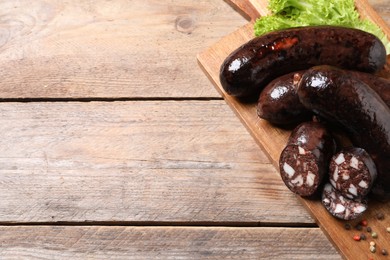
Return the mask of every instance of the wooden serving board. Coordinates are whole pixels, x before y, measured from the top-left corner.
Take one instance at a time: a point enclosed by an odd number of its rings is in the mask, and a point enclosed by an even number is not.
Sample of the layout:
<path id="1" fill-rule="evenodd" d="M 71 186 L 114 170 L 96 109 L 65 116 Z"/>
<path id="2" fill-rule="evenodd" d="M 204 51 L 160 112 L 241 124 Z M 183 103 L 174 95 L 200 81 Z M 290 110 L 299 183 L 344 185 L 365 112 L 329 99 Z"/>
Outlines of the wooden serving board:
<path id="1" fill-rule="evenodd" d="M 267 155 L 276 168 L 278 168 L 278 161 L 280 153 L 284 147 L 288 138 L 290 131 L 278 128 L 257 117 L 256 110 L 256 104 L 252 103 L 244 103 L 226 94 L 219 82 L 219 69 L 224 59 L 234 50 L 238 47 L 254 37 L 253 30 L 253 21 L 260 15 L 265 15 L 268 13 L 267 6 L 267 0 L 234 0 L 230 1 L 251 18 L 251 22 L 234 32 L 226 36 L 203 52 L 198 55 L 198 60 L 202 68 L 231 108 L 240 119 L 257 142 Z M 319 226 L 333 243 L 343 257 L 347 259 L 368 259 L 371 257 L 374 259 L 389 259 L 390 256 L 383 256 L 380 250 L 385 249 L 390 252 L 390 234 L 385 229 L 390 226 L 390 202 L 385 203 L 381 203 L 374 201 L 370 201 L 368 210 L 363 217 L 367 221 L 369 226 L 378 234 L 378 238 L 372 238 L 365 228 L 361 231 L 354 228 L 362 219 L 348 222 L 352 225 L 352 230 L 345 230 L 346 221 L 337 220 L 328 213 L 319 200 L 311 200 L 299 198 L 314 218 Z M 365 0 L 356 0 L 355 4 L 362 17 L 370 19 L 380 26 L 386 34 L 390 37 L 390 28 L 372 8 Z M 355 241 L 351 238 L 356 234 L 360 235 L 362 232 L 367 236 L 367 240 L 358 242 Z M 380 74 L 390 77 L 390 60 L 388 55 L 388 61 L 385 68 Z M 377 245 L 377 252 L 372 254 L 369 250 L 369 241 L 375 241 Z M 386 217 L 382 220 L 377 219 L 378 214 L 382 214 Z"/>

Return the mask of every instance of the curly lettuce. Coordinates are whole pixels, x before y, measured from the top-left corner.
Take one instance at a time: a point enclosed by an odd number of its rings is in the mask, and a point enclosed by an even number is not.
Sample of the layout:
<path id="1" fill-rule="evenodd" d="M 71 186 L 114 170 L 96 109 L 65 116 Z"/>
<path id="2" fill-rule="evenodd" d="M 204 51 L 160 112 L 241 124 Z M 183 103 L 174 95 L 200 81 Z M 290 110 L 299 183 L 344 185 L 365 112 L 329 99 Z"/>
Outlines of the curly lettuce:
<path id="1" fill-rule="evenodd" d="M 320 25 L 330 25 L 347 27 L 360 29 L 375 35 L 382 41 L 385 46 L 388 55 L 390 52 L 390 42 L 382 30 L 375 24 L 368 20 L 362 20 L 354 5 L 354 0 L 270 0 L 267 8 L 271 11 L 271 15 L 261 17 L 257 19 L 254 28 L 255 35 L 258 36 L 271 31 L 301 26 Z"/>

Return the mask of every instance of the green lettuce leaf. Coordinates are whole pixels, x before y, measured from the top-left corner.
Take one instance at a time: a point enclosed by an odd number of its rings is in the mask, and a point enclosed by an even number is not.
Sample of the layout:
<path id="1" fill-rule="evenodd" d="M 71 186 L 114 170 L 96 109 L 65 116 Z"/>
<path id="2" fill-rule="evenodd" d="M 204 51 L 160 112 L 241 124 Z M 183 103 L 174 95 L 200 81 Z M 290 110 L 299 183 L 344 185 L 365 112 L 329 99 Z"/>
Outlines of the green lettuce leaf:
<path id="1" fill-rule="evenodd" d="M 255 35 L 258 36 L 271 31 L 283 29 L 300 26 L 321 25 L 328 25 L 341 26 L 360 29 L 373 34 L 377 36 L 383 43 L 385 45 L 387 54 L 390 54 L 390 41 L 379 27 L 375 24 L 368 20 L 361 20 L 359 14 L 355 7 L 353 0 L 270 0 L 268 7 L 271 12 L 271 15 L 261 17 L 257 19 L 254 28 Z"/>

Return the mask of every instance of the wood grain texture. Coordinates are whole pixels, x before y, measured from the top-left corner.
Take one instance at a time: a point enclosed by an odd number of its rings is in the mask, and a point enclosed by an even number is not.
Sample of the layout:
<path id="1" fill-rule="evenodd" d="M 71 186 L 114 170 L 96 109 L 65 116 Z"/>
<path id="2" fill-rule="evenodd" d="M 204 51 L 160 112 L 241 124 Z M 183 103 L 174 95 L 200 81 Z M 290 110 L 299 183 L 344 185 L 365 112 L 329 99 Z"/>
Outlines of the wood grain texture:
<path id="1" fill-rule="evenodd" d="M 230 7 L 219 0 L 205 1 L 181 0 L 166 1 L 148 0 L 121 0 L 113 1 L 99 0 L 95 1 L 75 0 L 66 1 L 56 0 L 51 1 L 5 0 L 0 2 L 0 75 L 2 79 L 0 83 L 1 98 L 100 98 L 139 97 L 201 97 L 218 96 L 215 91 L 197 68 L 196 54 L 228 33 L 232 29 L 243 25 L 247 21 Z"/>
<path id="2" fill-rule="evenodd" d="M 0 258 L 4 260 L 9 259 L 115 259 L 325 259 L 340 259 L 340 257 L 318 228 L 281 228 L 277 229 L 265 228 L 217 228 L 159 227 L 73 227 L 63 226 L 51 227 L 19 226 L 17 227 L 0 227 L 0 239 L 1 243 Z"/>
<path id="3" fill-rule="evenodd" d="M 256 112 L 256 104 L 250 103 L 243 103 L 225 93 L 219 81 L 219 69 L 223 61 L 234 49 L 253 38 L 253 22 L 230 34 L 225 37 L 220 41 L 206 50 L 198 56 L 199 62 L 225 100 L 247 128 L 257 142 L 269 156 L 276 168 L 278 167 L 278 162 L 280 154 L 286 143 L 289 132 L 272 126 L 264 120 L 258 118 Z M 302 202 L 344 257 L 348 259 L 357 259 L 360 257 L 368 257 L 369 253 L 367 249 L 367 244 L 362 243 L 358 244 L 351 239 L 352 235 L 344 230 L 344 222 L 336 220 L 328 213 L 319 200 L 309 200 L 301 199 Z M 388 218 L 384 221 L 379 221 L 374 217 L 379 212 L 390 217 L 390 202 L 384 203 L 379 203 L 371 202 L 367 213 L 364 217 L 368 219 L 372 228 L 379 234 L 381 246 L 385 248 L 390 248 L 390 234 L 386 232 L 384 226 L 390 226 L 390 219 Z M 364 10 L 363 16 L 375 21 L 385 32 L 389 32 L 388 26 L 365 1 L 357 1 L 358 10 Z M 390 76 L 389 63 L 383 72 L 382 70 L 382 75 Z M 259 10 L 260 14 L 264 10 Z"/>
<path id="4" fill-rule="evenodd" d="M 373 8 L 380 17 L 389 25 L 390 25 L 390 8 L 388 0 L 367 0 L 369 5 Z"/>
<path id="5" fill-rule="evenodd" d="M 231 3 L 232 3 L 251 20 L 255 20 L 260 16 L 266 15 L 269 14 L 269 10 L 267 8 L 267 2 L 254 0 L 230 0 L 232 1 L 227 1 Z"/>
<path id="6" fill-rule="evenodd" d="M 276 172 L 223 101 L 139 101 L 126 102 L 0 103 L 0 225 L 0 259 L 256 259 L 263 258 L 286 259 L 340 259 L 335 250 L 318 228 L 227 228 L 72 226 L 55 226 L 60 221 L 72 225 L 94 224 L 177 225 L 313 225 L 313 220 L 296 198 L 282 185 Z M 196 66 L 195 54 L 245 23 L 247 21 L 221 0 L 200 1 L 186 0 L 159 1 L 153 0 L 80 1 L 38 0 L 2 0 L 0 4 L 0 87 L 2 99 L 37 98 L 144 98 L 221 97 Z M 46 224 L 41 226 L 3 226 L 30 222 Z M 382 3 L 376 10 L 386 13 L 387 0 L 374 0 Z"/>
<path id="7" fill-rule="evenodd" d="M 355 5 L 361 16 L 361 17 L 369 19 L 379 26 L 388 37 L 390 40 L 390 30 L 389 23 L 385 23 L 387 22 L 379 15 L 378 14 L 376 10 L 380 10 L 378 11 L 383 12 L 382 8 L 383 8 L 378 2 L 375 10 L 370 4 L 370 0 L 358 0 L 360 1 L 355 1 Z M 384 14 L 388 17 L 389 17 L 389 13 L 386 14 L 386 9 L 384 9 Z M 387 4 L 387 8 L 390 8 L 388 2 Z"/>
<path id="8" fill-rule="evenodd" d="M 72 222 L 97 221 L 209 223 L 240 223 L 250 225 L 277 223 L 281 225 L 295 225 L 314 223 L 293 195 L 289 193 L 265 155 L 260 151 L 239 121 L 222 101 L 134 101 L 130 102 L 76 102 L 0 103 L 0 166 L 0 222 L 52 222 L 63 221 Z"/>

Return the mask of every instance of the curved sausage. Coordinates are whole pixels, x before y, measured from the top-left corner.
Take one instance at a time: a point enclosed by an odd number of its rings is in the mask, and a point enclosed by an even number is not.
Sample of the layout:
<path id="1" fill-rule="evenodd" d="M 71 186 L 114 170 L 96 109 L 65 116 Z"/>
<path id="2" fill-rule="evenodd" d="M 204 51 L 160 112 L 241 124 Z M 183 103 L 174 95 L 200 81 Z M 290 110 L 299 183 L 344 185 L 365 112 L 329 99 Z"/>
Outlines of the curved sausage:
<path id="1" fill-rule="evenodd" d="M 359 71 L 348 70 L 344 70 L 339 68 L 327 65 L 323 65 L 319 66 L 315 66 L 313 69 L 318 70 L 316 71 L 325 70 L 325 71 L 338 70 L 338 72 L 340 76 L 348 75 L 348 73 L 351 77 L 355 77 L 365 83 L 377 93 L 387 105 L 389 108 L 390 106 L 390 80 L 382 77 L 380 77 L 371 73 L 367 73 Z"/>
<path id="2" fill-rule="evenodd" d="M 374 90 L 382 99 L 386 104 L 389 108 L 390 106 L 390 80 L 382 77 L 377 76 L 373 74 L 355 71 L 345 71 L 345 73 L 351 73 L 351 76 L 359 79 L 362 81 Z"/>
<path id="3" fill-rule="evenodd" d="M 329 161 L 335 150 L 335 142 L 333 138 L 322 123 L 316 122 L 304 122 L 295 128 L 292 132 L 288 141 L 287 145 L 282 152 L 280 156 L 279 163 L 280 174 L 283 181 L 288 188 L 293 192 L 301 196 L 310 196 L 314 195 L 322 183 L 323 178 L 328 173 Z"/>
<path id="4" fill-rule="evenodd" d="M 384 65 L 386 61 L 386 52 L 383 43 L 375 36 L 366 32 L 356 29 L 332 26 L 311 26 L 307 27 L 293 28 L 273 32 L 254 38 L 231 53 L 225 60 L 220 69 L 220 81 L 222 86 L 227 93 L 233 96 L 240 97 L 245 97 L 255 94 L 259 94 L 266 84 L 278 76 L 294 71 L 306 69 L 316 65 L 320 65 L 325 64 L 350 69 L 369 72 L 374 72 L 380 70 Z"/>
<path id="5" fill-rule="evenodd" d="M 298 72 L 293 72 L 279 77 L 270 82 L 261 92 L 258 100 L 257 109 L 257 113 L 259 117 L 266 120 L 275 125 L 290 125 L 300 123 L 304 121 L 308 121 L 312 115 L 312 112 L 306 109 L 300 102 L 296 90 L 297 92 L 298 83 L 304 71 L 300 71 Z"/>
<path id="6" fill-rule="evenodd" d="M 373 194 L 380 200 L 390 200 L 390 109 L 384 102 L 376 92 L 359 79 L 350 75 L 345 75 L 342 71 L 336 70 L 328 70 L 312 68 L 303 75 L 298 88 L 298 95 L 301 102 L 304 106 L 330 121 L 336 122 L 344 128 L 348 133 L 354 146 L 363 148 L 369 153 L 376 165 L 378 174 L 377 179 L 372 190 Z"/>
<path id="7" fill-rule="evenodd" d="M 257 113 L 259 117 L 268 121 L 273 124 L 281 126 L 295 124 L 308 120 L 313 113 L 300 103 L 297 91 L 299 80 L 301 78 L 304 71 L 299 72 L 293 72 L 279 77 L 272 81 L 261 91 L 257 106 Z M 347 70 L 342 70 L 344 74 L 349 74 L 361 80 L 377 92 L 386 104 L 390 107 L 390 80 L 369 73 Z M 316 69 L 332 70 L 341 70 L 338 68 L 325 65 L 320 66 L 316 66 Z"/>
<path id="8" fill-rule="evenodd" d="M 330 182 L 334 188 L 335 188 L 345 197 L 352 199 L 360 199 L 366 196 L 370 191 L 376 179 L 377 173 L 375 164 L 367 152 L 363 149 L 355 147 L 351 147 L 342 150 L 333 156 L 330 162 L 329 171 Z"/>

